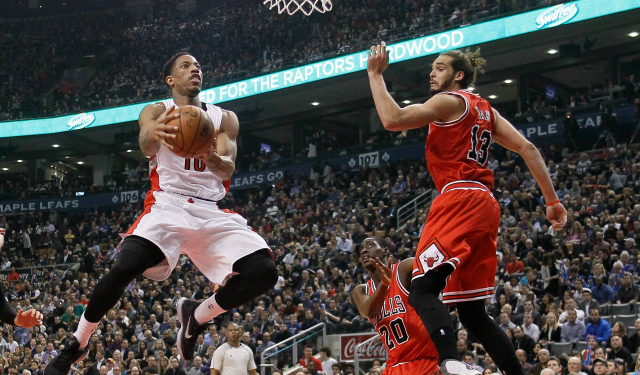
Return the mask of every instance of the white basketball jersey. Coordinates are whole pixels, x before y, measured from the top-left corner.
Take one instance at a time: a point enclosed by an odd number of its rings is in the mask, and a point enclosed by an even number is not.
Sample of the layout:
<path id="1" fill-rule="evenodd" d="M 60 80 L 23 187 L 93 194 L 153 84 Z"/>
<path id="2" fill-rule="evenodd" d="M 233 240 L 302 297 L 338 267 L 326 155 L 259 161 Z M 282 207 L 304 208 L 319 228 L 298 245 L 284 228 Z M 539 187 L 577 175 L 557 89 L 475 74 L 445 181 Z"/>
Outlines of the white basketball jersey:
<path id="1" fill-rule="evenodd" d="M 215 201 L 221 200 L 226 194 L 230 185 L 230 180 L 224 180 L 209 171 L 202 160 L 196 159 L 187 159 L 177 156 L 161 143 L 158 153 L 150 158 L 150 179 L 152 183 L 152 190 L 158 190 Z M 206 103 L 206 112 L 217 130 L 221 127 L 222 111 L 219 107 Z M 176 104 L 172 99 L 161 101 L 167 109 Z"/>

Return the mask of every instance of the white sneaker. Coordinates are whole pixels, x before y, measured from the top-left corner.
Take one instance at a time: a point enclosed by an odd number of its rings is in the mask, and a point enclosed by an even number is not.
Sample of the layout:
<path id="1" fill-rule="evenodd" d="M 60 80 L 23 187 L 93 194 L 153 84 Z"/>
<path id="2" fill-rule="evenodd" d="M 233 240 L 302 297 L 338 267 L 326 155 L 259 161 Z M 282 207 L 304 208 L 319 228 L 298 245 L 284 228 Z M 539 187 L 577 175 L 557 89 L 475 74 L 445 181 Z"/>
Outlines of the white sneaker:
<path id="1" fill-rule="evenodd" d="M 481 373 L 472 367 L 462 361 L 449 359 L 442 362 L 440 366 L 440 370 L 443 375 L 481 375 Z"/>

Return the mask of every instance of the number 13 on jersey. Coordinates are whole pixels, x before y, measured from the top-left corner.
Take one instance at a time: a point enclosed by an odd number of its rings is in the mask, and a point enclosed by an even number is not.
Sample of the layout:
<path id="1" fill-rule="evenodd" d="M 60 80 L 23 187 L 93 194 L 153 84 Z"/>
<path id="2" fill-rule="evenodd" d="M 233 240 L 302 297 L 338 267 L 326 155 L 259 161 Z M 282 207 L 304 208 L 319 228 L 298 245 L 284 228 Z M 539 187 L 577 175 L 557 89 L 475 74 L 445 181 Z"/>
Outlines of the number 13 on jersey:
<path id="1" fill-rule="evenodd" d="M 491 143 L 491 133 L 489 130 L 485 129 L 482 130 L 481 134 L 478 134 L 480 127 L 478 124 L 472 126 L 471 133 L 471 147 L 467 155 L 468 159 L 474 160 L 482 166 L 485 166 L 489 156 L 488 150 Z"/>

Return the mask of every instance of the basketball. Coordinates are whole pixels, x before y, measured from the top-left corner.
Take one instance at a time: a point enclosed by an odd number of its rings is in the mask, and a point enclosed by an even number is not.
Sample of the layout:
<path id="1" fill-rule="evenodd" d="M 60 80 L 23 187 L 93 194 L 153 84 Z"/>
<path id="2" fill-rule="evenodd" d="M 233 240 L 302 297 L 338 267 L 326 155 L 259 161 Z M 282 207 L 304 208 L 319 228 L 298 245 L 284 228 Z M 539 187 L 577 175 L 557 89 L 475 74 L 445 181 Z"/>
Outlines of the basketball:
<path id="1" fill-rule="evenodd" d="M 168 126 L 177 126 L 176 138 L 167 140 L 167 142 L 175 148 L 171 151 L 180 157 L 191 158 L 199 154 L 205 153 L 214 143 L 216 136 L 216 131 L 209 117 L 201 108 L 194 106 L 185 106 L 174 109 L 170 114 L 180 113 L 179 117 L 172 120 L 167 123 Z"/>

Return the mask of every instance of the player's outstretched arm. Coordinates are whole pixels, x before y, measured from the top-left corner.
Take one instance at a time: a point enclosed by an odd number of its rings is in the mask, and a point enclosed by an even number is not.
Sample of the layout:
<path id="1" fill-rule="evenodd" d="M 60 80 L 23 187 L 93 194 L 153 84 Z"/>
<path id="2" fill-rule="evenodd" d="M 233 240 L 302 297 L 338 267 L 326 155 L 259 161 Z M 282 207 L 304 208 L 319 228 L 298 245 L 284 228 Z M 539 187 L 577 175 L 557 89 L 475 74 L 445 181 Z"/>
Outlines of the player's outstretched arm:
<path id="1" fill-rule="evenodd" d="M 16 315 L 13 322 L 15 326 L 27 328 L 31 328 L 37 325 L 42 324 L 43 315 L 35 309 L 31 309 L 27 311 L 19 310 Z"/>
<path id="2" fill-rule="evenodd" d="M 366 288 L 365 284 L 361 284 L 354 288 L 351 294 L 351 296 L 359 311 L 362 316 L 372 319 L 378 315 L 384 303 L 389 286 L 391 282 L 392 271 L 391 268 L 391 259 L 389 259 L 387 267 L 378 260 L 377 257 L 374 261 L 377 269 L 381 274 L 381 281 L 378 285 L 374 293 L 369 297 L 366 293 Z"/>
<path id="3" fill-rule="evenodd" d="M 410 290 L 411 285 L 411 281 L 413 273 L 413 266 L 415 258 L 411 257 L 400 262 L 398 267 L 398 271 L 399 277 L 403 287 L 407 290 Z"/>
<path id="4" fill-rule="evenodd" d="M 433 97 L 425 103 L 421 104 L 410 105 L 402 108 L 396 103 L 387 90 L 382 74 L 388 66 L 389 53 L 386 49 L 386 45 L 383 41 L 381 44 L 371 48 L 368 54 L 368 67 L 367 69 L 371 88 L 376 108 L 383 125 L 387 130 L 394 131 L 400 131 L 418 128 L 425 126 L 432 122 L 440 120 L 444 115 L 442 114 L 454 113 L 459 109 L 460 103 L 453 97 L 449 95 L 438 95 Z"/>
<path id="5" fill-rule="evenodd" d="M 224 180 L 230 179 L 234 172 L 235 168 L 235 161 L 237 153 L 237 138 L 239 131 L 239 122 L 235 113 L 231 111 L 223 111 L 223 115 L 219 133 L 218 133 L 214 147 L 208 152 L 204 154 L 195 156 L 205 161 L 205 164 L 210 171 L 219 177 Z"/>
<path id="6" fill-rule="evenodd" d="M 499 144 L 521 155 L 541 189 L 547 204 L 554 203 L 547 207 L 547 218 L 552 224 L 555 230 L 560 230 L 566 225 L 567 215 L 565 208 L 561 204 L 553 187 L 551 179 L 544 161 L 537 148 L 515 129 L 515 127 L 505 119 L 494 109 L 495 122 L 493 135 L 493 139 Z"/>
<path id="7" fill-rule="evenodd" d="M 180 130 L 175 126 L 167 126 L 166 123 L 173 119 L 177 118 L 181 115 L 177 113 L 170 115 L 168 114 L 176 107 L 174 106 L 168 109 L 161 103 L 154 103 L 146 106 L 141 112 L 139 118 L 140 133 L 139 134 L 139 142 L 141 150 L 145 156 L 153 156 L 159 151 L 161 143 L 173 151 L 173 146 L 169 145 L 166 140 L 177 137 L 174 133 Z"/>

